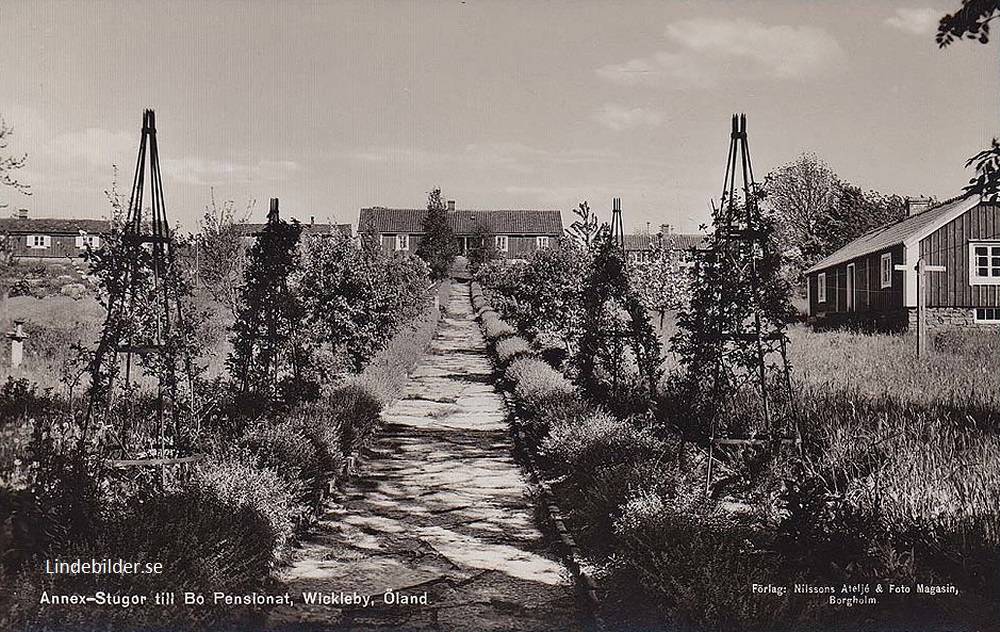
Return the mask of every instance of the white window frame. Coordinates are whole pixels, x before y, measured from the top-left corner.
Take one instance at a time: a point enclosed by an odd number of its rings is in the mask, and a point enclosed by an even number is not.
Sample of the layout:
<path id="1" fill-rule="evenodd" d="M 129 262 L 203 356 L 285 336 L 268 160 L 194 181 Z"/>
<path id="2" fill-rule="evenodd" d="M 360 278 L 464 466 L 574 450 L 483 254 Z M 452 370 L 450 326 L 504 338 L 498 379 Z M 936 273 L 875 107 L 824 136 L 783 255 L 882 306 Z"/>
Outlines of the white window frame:
<path id="1" fill-rule="evenodd" d="M 984 308 L 974 308 L 972 311 L 973 321 L 978 324 L 1000 324 L 1000 307 L 986 307 Z M 984 311 L 984 317 L 980 318 L 979 312 Z M 992 311 L 992 318 L 987 315 Z"/>
<path id="2" fill-rule="evenodd" d="M 51 245 L 51 237 L 48 235 L 33 234 L 27 236 L 26 241 L 28 248 L 33 249 L 48 249 Z"/>
<path id="3" fill-rule="evenodd" d="M 495 245 L 497 250 L 501 252 L 509 252 L 509 243 L 508 236 L 504 235 L 496 235 L 495 238 Z"/>
<path id="4" fill-rule="evenodd" d="M 892 287 L 893 275 L 893 266 L 891 253 L 884 253 L 880 259 L 880 287 L 883 289 Z"/>
<path id="5" fill-rule="evenodd" d="M 993 265 L 996 260 L 1000 258 L 1000 241 L 969 241 L 969 248 L 968 256 L 969 268 L 969 284 L 973 286 L 976 285 L 1000 285 L 1000 274 L 992 274 L 995 268 L 1000 273 L 1000 265 Z M 983 277 L 978 274 L 977 249 L 986 248 L 987 267 L 988 275 Z"/>
<path id="6" fill-rule="evenodd" d="M 822 272 L 817 274 L 817 303 L 827 303 L 826 278 L 826 272 Z"/>
<path id="7" fill-rule="evenodd" d="M 852 312 L 856 311 L 856 265 L 853 263 L 849 263 L 846 268 L 845 284 L 846 288 L 845 297 L 846 295 L 846 300 L 845 311 Z"/>
<path id="8" fill-rule="evenodd" d="M 409 234 L 397 234 L 395 237 L 395 250 L 400 251 L 409 251 Z"/>
<path id="9" fill-rule="evenodd" d="M 549 243 L 550 239 L 548 236 L 536 236 L 536 249 L 545 249 L 549 247 Z"/>
<path id="10" fill-rule="evenodd" d="M 86 249 L 88 246 L 93 249 L 99 248 L 100 244 L 99 236 L 86 234 L 88 235 L 78 235 L 76 238 L 76 247 L 79 249 Z"/>

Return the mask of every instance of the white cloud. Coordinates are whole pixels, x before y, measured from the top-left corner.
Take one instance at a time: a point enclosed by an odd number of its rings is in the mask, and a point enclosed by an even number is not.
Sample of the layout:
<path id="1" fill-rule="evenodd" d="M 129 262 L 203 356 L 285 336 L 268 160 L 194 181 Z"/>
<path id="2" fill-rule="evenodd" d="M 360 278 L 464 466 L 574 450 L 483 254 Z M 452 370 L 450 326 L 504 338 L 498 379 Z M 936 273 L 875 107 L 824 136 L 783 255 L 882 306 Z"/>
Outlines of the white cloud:
<path id="1" fill-rule="evenodd" d="M 884 23 L 893 28 L 915 35 L 929 35 L 935 31 L 942 13 L 934 8 L 897 8 L 894 15 L 886 19 Z"/>
<path id="2" fill-rule="evenodd" d="M 295 161 L 282 161 L 262 159 L 253 164 L 193 157 L 178 159 L 165 158 L 161 160 L 161 167 L 164 174 L 176 181 L 191 184 L 216 184 L 241 181 L 278 181 L 286 179 L 301 167 Z"/>
<path id="3" fill-rule="evenodd" d="M 822 29 L 808 26 L 797 27 L 784 25 L 770 26 L 747 20 L 721 20 L 701 18 L 672 23 L 664 34 L 671 47 L 648 56 L 602 67 L 596 72 L 605 79 L 626 85 L 665 85 L 681 89 L 712 87 L 719 84 L 723 76 L 737 70 L 752 75 L 783 79 L 803 77 L 835 64 L 844 57 L 844 52 L 835 38 Z"/>
<path id="4" fill-rule="evenodd" d="M 596 113 L 595 118 L 602 125 L 616 131 L 620 131 L 640 127 L 655 127 L 662 123 L 663 117 L 660 112 L 648 110 L 640 107 L 632 108 L 618 104 L 607 103 L 603 106 L 600 111 Z"/>

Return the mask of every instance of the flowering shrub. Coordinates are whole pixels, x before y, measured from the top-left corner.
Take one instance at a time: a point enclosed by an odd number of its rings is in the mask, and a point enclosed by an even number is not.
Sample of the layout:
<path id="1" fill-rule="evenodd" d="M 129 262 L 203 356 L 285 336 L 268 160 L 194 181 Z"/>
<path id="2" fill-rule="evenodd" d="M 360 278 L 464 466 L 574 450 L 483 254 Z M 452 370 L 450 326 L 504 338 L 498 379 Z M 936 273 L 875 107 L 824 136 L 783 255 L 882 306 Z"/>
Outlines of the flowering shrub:
<path id="1" fill-rule="evenodd" d="M 303 244 L 300 265 L 291 282 L 304 310 L 303 326 L 310 334 L 326 373 L 359 372 L 377 351 L 381 349 L 401 325 L 418 316 L 427 299 L 426 292 L 429 282 L 427 265 L 417 257 L 402 253 L 385 253 L 376 245 L 368 245 L 344 235 L 332 235 L 326 238 L 310 240 Z"/>

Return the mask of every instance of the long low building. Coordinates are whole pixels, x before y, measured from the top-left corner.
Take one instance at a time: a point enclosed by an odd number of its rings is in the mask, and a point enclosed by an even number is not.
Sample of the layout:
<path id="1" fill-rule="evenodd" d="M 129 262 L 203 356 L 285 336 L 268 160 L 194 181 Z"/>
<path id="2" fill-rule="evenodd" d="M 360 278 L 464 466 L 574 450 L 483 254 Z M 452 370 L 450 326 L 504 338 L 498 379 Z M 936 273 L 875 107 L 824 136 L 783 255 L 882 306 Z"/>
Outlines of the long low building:
<path id="1" fill-rule="evenodd" d="M 457 239 L 459 252 L 465 254 L 483 234 L 492 236 L 496 250 L 500 254 L 509 258 L 521 258 L 536 250 L 549 247 L 564 233 L 560 210 L 468 210 L 456 209 L 453 201 L 449 201 L 447 211 L 448 222 Z M 423 224 L 427 209 L 395 209 L 380 207 L 360 209 L 358 225 L 358 234 L 376 236 L 384 249 L 415 252 L 424 234 Z"/>
<path id="2" fill-rule="evenodd" d="M 926 274 L 926 303 L 930 325 L 975 326 L 1000 324 L 1000 205 L 982 202 L 976 197 L 961 197 L 930 208 L 912 205 L 907 218 L 868 233 L 841 248 L 806 270 L 810 319 L 816 322 L 869 324 L 879 329 L 902 330 L 915 323 L 918 304 L 917 264 L 922 259 L 925 265 L 944 268 Z"/>
<path id="3" fill-rule="evenodd" d="M 92 219 L 84 219 L 28 218 L 25 211 L 21 211 L 18 217 L 10 218 L 0 218 L 0 233 L 6 241 L 6 246 L 15 258 L 76 258 L 83 257 L 88 247 L 96 248 L 100 246 L 102 237 L 110 231 L 110 222 L 106 220 Z"/>

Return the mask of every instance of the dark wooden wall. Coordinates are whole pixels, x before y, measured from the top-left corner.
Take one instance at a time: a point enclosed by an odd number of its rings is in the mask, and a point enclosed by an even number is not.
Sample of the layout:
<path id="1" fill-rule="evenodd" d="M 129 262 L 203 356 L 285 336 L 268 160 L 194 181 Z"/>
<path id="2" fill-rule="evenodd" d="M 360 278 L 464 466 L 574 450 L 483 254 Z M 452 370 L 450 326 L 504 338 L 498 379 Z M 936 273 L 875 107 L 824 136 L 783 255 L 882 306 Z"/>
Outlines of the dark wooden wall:
<path id="1" fill-rule="evenodd" d="M 929 273 L 927 301 L 929 307 L 1000 307 L 1000 286 L 981 285 L 969 286 L 969 240 L 1000 240 L 1000 206 L 993 204 L 980 204 L 958 218 L 936 231 L 920 242 L 920 255 L 928 264 L 945 266 L 947 271 L 939 273 Z"/>

